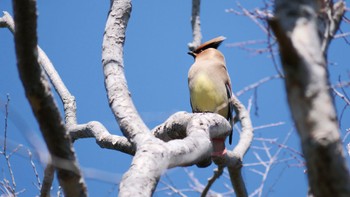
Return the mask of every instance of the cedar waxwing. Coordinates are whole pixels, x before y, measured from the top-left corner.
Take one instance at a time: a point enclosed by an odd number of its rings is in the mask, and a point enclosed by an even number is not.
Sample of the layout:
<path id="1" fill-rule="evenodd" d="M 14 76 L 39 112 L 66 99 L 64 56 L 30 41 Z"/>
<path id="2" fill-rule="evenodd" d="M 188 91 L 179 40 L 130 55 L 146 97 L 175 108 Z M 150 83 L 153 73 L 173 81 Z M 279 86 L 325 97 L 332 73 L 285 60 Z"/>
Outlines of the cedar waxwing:
<path id="1" fill-rule="evenodd" d="M 230 99 L 232 94 L 230 78 L 228 74 L 224 57 L 222 53 L 217 49 L 224 39 L 226 37 L 220 36 L 209 41 L 201 45 L 193 51 L 189 52 L 195 59 L 194 63 L 191 67 L 188 74 L 188 81 L 190 93 L 190 100 L 193 113 L 194 112 L 210 112 L 217 113 L 229 120 L 231 127 L 231 131 L 229 139 L 229 144 L 232 144 L 232 138 L 233 118 L 232 113 L 233 109 L 233 105 Z"/>

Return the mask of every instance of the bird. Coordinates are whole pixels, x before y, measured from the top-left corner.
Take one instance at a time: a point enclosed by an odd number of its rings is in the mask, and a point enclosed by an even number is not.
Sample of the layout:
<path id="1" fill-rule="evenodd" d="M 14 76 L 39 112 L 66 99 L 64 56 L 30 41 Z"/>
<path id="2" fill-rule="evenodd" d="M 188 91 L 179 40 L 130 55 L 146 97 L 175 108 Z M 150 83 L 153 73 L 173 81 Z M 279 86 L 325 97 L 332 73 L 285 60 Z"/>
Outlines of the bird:
<path id="1" fill-rule="evenodd" d="M 232 94 L 231 81 L 227 69 L 224 55 L 217 49 L 226 38 L 222 36 L 219 36 L 204 43 L 192 51 L 187 53 L 194 57 L 195 61 L 190 68 L 188 74 L 188 83 L 190 94 L 190 102 L 193 113 L 201 113 L 210 112 L 219 114 L 228 120 L 231 125 L 231 129 L 229 139 L 229 144 L 232 145 L 233 122 L 234 124 L 233 111 L 233 105 L 230 101 Z"/>

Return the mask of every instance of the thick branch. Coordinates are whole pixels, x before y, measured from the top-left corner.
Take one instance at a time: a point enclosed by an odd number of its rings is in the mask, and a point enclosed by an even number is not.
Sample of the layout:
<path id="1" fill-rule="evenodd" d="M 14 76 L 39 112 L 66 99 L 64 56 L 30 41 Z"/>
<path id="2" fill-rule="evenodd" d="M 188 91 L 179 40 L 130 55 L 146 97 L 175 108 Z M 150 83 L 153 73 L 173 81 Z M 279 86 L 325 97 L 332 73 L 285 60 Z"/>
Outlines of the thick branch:
<path id="1" fill-rule="evenodd" d="M 130 1 L 115 0 L 117 1 L 112 1 L 111 8 L 107 21 L 103 44 L 103 62 L 105 78 L 105 84 L 108 95 L 110 106 L 124 134 L 132 143 L 136 145 L 136 152 L 130 169 L 124 175 L 120 184 L 120 196 L 150 196 L 153 192 L 158 182 L 160 176 L 166 169 L 177 166 L 193 165 L 205 158 L 211 157 L 212 147 L 211 139 L 216 138 L 225 138 L 229 133 L 230 129 L 230 125 L 224 118 L 217 114 L 188 114 L 180 112 L 169 118 L 167 122 L 157 127 L 153 133 L 162 140 L 156 138 L 148 132 L 148 128 L 144 124 L 140 118 L 133 104 L 127 87 L 124 73 L 123 54 L 123 47 L 125 36 L 125 30 L 130 13 L 131 7 Z M 176 132 L 169 132 L 175 128 Z M 246 153 L 241 153 L 242 156 Z"/>
<path id="2" fill-rule="evenodd" d="M 54 177 L 54 173 L 55 169 L 53 165 L 52 167 L 52 164 L 48 163 L 45 169 L 44 174 L 42 186 L 41 185 L 40 197 L 46 197 L 50 196 L 50 192 L 52 184 Z"/>
<path id="3" fill-rule="evenodd" d="M 330 93 L 326 62 L 322 48 L 323 39 L 329 39 L 321 36 L 318 32 L 318 25 L 317 16 L 320 6 L 317 1 L 296 1 L 280 0 L 276 1 L 275 12 L 275 18 L 269 22 L 278 40 L 285 77 L 285 84 L 288 97 L 288 101 L 294 121 L 301 139 L 301 143 L 307 166 L 308 172 L 308 177 L 311 193 L 315 196 L 350 196 L 350 178 L 343 151 L 339 133 L 338 123 L 332 97 Z"/>
<path id="4" fill-rule="evenodd" d="M 154 138 L 144 142 L 138 149 L 133 160 L 131 167 L 128 172 L 124 175 L 120 185 L 120 196 L 151 196 L 161 175 L 166 169 L 178 166 L 186 166 L 195 164 L 210 155 L 212 151 L 212 146 L 211 139 L 225 137 L 229 134 L 230 129 L 230 125 L 225 118 L 217 114 L 211 113 L 196 114 L 187 114 L 191 116 L 184 125 L 187 125 L 187 138 L 172 140 L 166 143 L 163 141 Z M 180 112 L 169 119 L 175 120 L 174 116 L 180 118 L 179 114 L 184 112 Z M 174 121 L 178 123 L 182 121 Z"/>
<path id="5" fill-rule="evenodd" d="M 131 0 L 111 0 L 111 6 L 106 24 L 103 40 L 103 45 L 102 60 L 105 79 L 105 86 L 108 96 L 109 104 L 112 111 L 119 124 L 124 135 L 129 138 L 131 142 L 136 142 L 137 145 L 142 143 L 142 141 L 146 140 L 151 136 L 149 130 L 140 117 L 132 101 L 130 93 L 128 89 L 124 73 L 123 52 L 123 47 L 125 39 L 125 32 L 130 15 L 131 9 Z"/>
<path id="6" fill-rule="evenodd" d="M 186 130 L 188 122 L 188 121 L 193 115 L 186 112 L 177 112 L 168 118 L 165 122 L 160 125 L 159 125 L 152 130 L 153 135 L 158 138 L 166 142 L 167 142 L 174 139 L 182 139 L 186 137 L 187 135 Z"/>
<path id="7" fill-rule="evenodd" d="M 176 166 L 182 164 L 194 163 L 204 156 L 211 153 L 209 149 L 211 144 L 207 133 L 199 132 L 199 134 L 194 134 L 197 138 L 186 138 L 181 142 L 173 140 L 168 144 L 154 137 L 139 116 L 133 104 L 128 90 L 124 73 L 123 54 L 123 48 L 125 37 L 125 32 L 131 9 L 131 5 L 130 1 L 115 0 L 111 2 L 111 7 L 107 21 L 103 43 L 103 52 L 102 59 L 105 77 L 105 85 L 107 92 L 110 106 L 124 134 L 132 143 L 136 145 L 136 152 L 130 168 L 124 175 L 120 184 L 120 196 L 150 196 L 153 192 L 158 182 L 160 176 L 167 168 Z M 226 136 L 230 129 L 226 129 Z M 170 160 L 177 157 L 178 159 Z M 177 146 L 179 148 L 171 148 Z"/>
<path id="8" fill-rule="evenodd" d="M 14 17 L 16 25 L 15 30 L 15 44 L 19 74 L 23 84 L 27 98 L 32 108 L 34 114 L 40 126 L 41 131 L 44 137 L 45 141 L 52 156 L 53 164 L 57 169 L 58 178 L 66 196 L 86 196 L 87 193 L 85 184 L 78 167 L 70 140 L 69 136 L 67 134 L 63 123 L 47 82 L 38 63 L 37 58 L 38 53 L 37 48 L 36 23 L 36 2 L 33 0 L 13 0 L 14 10 Z M 62 160 L 66 161 L 69 165 L 63 168 L 56 163 Z"/>
<path id="9" fill-rule="evenodd" d="M 217 138 L 226 138 L 229 134 L 231 127 L 227 120 L 221 116 L 217 114 L 211 113 L 196 113 L 194 114 L 190 114 L 192 117 L 188 119 L 187 128 L 187 137 L 182 140 L 173 140 L 168 142 L 168 148 L 172 154 L 171 155 L 171 159 L 169 167 L 182 166 L 192 165 L 206 158 L 211 155 L 212 151 L 212 144 L 211 140 Z"/>

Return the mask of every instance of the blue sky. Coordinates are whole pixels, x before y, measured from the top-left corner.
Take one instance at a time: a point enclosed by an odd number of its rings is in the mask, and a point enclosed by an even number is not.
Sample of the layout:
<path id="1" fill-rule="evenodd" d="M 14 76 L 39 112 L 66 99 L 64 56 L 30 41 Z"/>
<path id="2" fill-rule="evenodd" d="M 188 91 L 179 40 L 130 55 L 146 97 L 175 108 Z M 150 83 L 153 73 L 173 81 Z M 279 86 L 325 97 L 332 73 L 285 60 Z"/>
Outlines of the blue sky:
<path id="1" fill-rule="evenodd" d="M 132 13 L 127 29 L 125 49 L 125 71 L 130 91 L 137 109 L 148 126 L 152 128 L 159 124 L 176 111 L 191 111 L 187 83 L 187 72 L 194 59 L 187 54 L 187 44 L 193 39 L 190 25 L 191 5 L 190 1 L 169 1 L 151 0 L 149 1 L 134 1 Z M 39 44 L 52 61 L 68 89 L 76 98 L 78 110 L 78 123 L 84 123 L 94 120 L 99 121 L 105 125 L 111 133 L 121 135 L 119 128 L 109 108 L 103 80 L 101 58 L 102 38 L 110 1 L 48 1 L 38 0 L 38 30 Z M 226 59 L 234 93 L 263 78 L 277 74 L 269 54 L 256 55 L 236 47 L 228 47 L 227 44 L 252 40 L 263 40 L 267 37 L 249 18 L 225 12 L 226 9 L 233 8 L 238 9 L 235 2 L 230 0 L 201 1 L 201 27 L 204 41 L 222 35 L 228 38 L 220 48 Z M 25 136 L 33 136 L 42 139 L 37 125 L 24 94 L 17 72 L 13 37 L 7 29 L 0 29 L 0 108 L 3 113 L 7 93 L 11 96 L 8 137 L 12 141 L 11 149 L 21 143 L 25 147 L 32 148 Z M 293 129 L 286 101 L 283 80 L 275 79 L 259 87 L 256 92 L 257 98 L 253 100 L 252 115 L 253 126 L 257 126 L 280 122 L 286 123 L 280 126 L 257 130 L 254 137 L 277 139 L 280 144 L 291 130 L 291 134 L 287 144 L 293 149 L 300 150 L 297 134 Z M 99 170 L 99 178 L 117 182 L 130 164 L 131 156 L 111 150 L 101 149 L 93 139 L 78 140 L 74 145 L 80 165 L 88 172 Z M 273 166 L 267 178 L 263 192 L 263 196 L 305 196 L 307 191 L 306 178 L 303 167 L 295 167 L 296 160 L 280 162 Z M 37 182 L 24 147 L 20 153 L 11 157 L 18 190 L 25 189 L 23 196 L 35 196 L 39 191 L 32 184 Z M 345 55 L 349 50 L 349 46 L 341 38 L 332 43 L 329 55 L 331 78 L 334 83 L 340 75 L 343 81 L 349 81 L 349 56 Z M 117 190 L 113 184 L 94 179 L 86 179 L 90 196 L 112 196 Z M 177 188 L 189 188 L 190 180 L 182 168 L 176 168 L 168 171 L 162 180 L 169 183 L 169 178 Z M 252 171 L 265 169 L 260 166 L 248 166 L 242 171 L 250 194 L 261 184 L 261 177 Z M 246 154 L 245 163 L 257 163 L 255 153 L 259 154 L 263 159 L 267 158 L 263 151 L 258 148 L 263 146 L 260 141 L 254 141 L 253 148 Z M 204 185 L 216 166 L 212 165 L 207 169 L 189 168 Z M 227 190 L 222 183 L 229 184 L 229 180 L 223 176 L 214 186 L 214 190 L 223 192 Z M 342 136 L 349 127 L 349 109 L 342 116 Z M 11 0 L 0 0 L 0 10 L 12 13 Z M 260 1 L 241 1 L 242 6 L 251 9 L 261 6 Z M 238 98 L 247 106 L 248 100 L 254 96 L 254 91 L 249 91 Z M 278 155 L 278 159 L 289 158 L 294 155 L 290 151 L 284 150 Z M 9 178 L 3 158 L 0 157 L 0 166 L 4 171 L 5 178 Z M 339 113 L 345 104 L 337 97 L 336 102 Z M 273 153 L 278 150 L 276 145 L 267 143 Z M 3 136 L 4 121 L 0 121 L 0 136 Z M 350 31 L 348 23 L 341 28 L 345 32 Z M 36 162 L 41 179 L 43 168 Z M 158 191 L 154 196 L 164 196 L 164 192 Z M 198 196 L 198 193 L 184 193 L 189 196 Z M 255 48 L 264 48 L 267 44 L 261 44 Z M 61 102 L 57 97 L 57 102 L 62 111 Z M 157 189 L 165 186 L 160 182 Z M 233 139 L 237 141 L 237 132 Z M 344 143 L 350 143 L 348 138 Z M 56 184 L 54 191 L 58 190 Z"/>

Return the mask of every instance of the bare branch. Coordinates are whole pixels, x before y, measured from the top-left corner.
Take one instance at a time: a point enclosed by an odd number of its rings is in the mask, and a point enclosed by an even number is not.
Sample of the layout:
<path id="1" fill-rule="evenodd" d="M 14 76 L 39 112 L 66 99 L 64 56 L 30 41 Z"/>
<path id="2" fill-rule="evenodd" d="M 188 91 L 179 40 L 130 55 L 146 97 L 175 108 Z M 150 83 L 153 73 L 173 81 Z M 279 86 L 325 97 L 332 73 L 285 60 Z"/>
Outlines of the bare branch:
<path id="1" fill-rule="evenodd" d="M 165 186 L 166 184 L 166 189 L 168 189 L 172 191 L 173 193 L 178 195 L 182 197 L 188 197 L 186 195 L 182 193 L 183 192 L 177 189 L 171 185 L 167 183 L 164 181 L 160 180 L 160 182 L 164 184 Z"/>
<path id="2" fill-rule="evenodd" d="M 3 10 L 3 14 L 4 16 L 0 18 L 0 27 L 5 27 L 9 29 L 13 34 L 15 30 L 14 22 L 11 16 L 8 12 L 4 11 Z"/>
<path id="3" fill-rule="evenodd" d="M 269 34 L 266 25 L 262 24 L 259 21 L 256 15 L 255 15 L 251 13 L 246 9 L 243 7 L 237 2 L 237 6 L 242 10 L 243 14 L 244 15 L 248 17 L 266 34 Z"/>
<path id="4" fill-rule="evenodd" d="M 213 157 L 213 161 L 218 165 L 223 165 L 228 167 L 228 169 L 231 181 L 237 196 L 241 197 L 248 196 L 247 192 L 243 178 L 241 174 L 242 162 L 244 156 L 248 150 L 252 142 L 253 138 L 253 129 L 249 113 L 244 106 L 233 93 L 230 101 L 233 103 L 236 115 L 236 119 L 240 121 L 241 123 L 242 130 L 240 134 L 240 138 L 238 143 L 232 151 L 229 151 L 221 157 Z"/>
<path id="5" fill-rule="evenodd" d="M 41 187 L 40 196 L 41 197 L 45 197 L 50 196 L 50 193 L 53 180 L 54 176 L 55 169 L 53 165 L 50 163 L 48 163 L 45 169 L 44 174 L 43 182 Z"/>
<path id="6" fill-rule="evenodd" d="M 203 190 L 202 195 L 201 193 L 201 197 L 203 197 L 207 196 L 207 194 L 210 188 L 213 184 L 222 174 L 224 169 L 223 166 L 219 166 L 218 168 L 214 169 L 214 175 L 208 179 L 208 183 L 207 184 Z"/>
<path id="7" fill-rule="evenodd" d="M 193 185 L 192 184 L 190 185 L 193 190 L 199 193 L 202 193 L 202 191 L 205 186 L 201 183 L 200 182 L 195 176 L 194 172 L 190 171 L 186 168 L 184 168 L 185 173 L 187 174 L 191 181 L 192 181 Z M 209 190 L 208 193 L 210 193 L 206 196 L 217 196 L 221 195 L 219 193 L 212 190 Z"/>
<path id="8" fill-rule="evenodd" d="M 350 128 L 348 128 L 347 130 L 346 128 L 346 133 L 345 134 L 342 142 L 344 143 L 347 138 L 350 134 Z M 349 156 L 350 156 L 350 155 L 349 154 Z"/>
<path id="9" fill-rule="evenodd" d="M 38 62 L 42 67 L 45 71 L 51 81 L 52 84 L 58 94 L 59 95 L 64 106 L 65 118 L 66 126 L 77 124 L 76 115 L 76 104 L 75 99 L 68 90 L 64 84 L 62 80 L 44 51 L 39 47 L 41 46 L 37 46 L 38 48 Z M 4 16 L 0 18 L 0 27 L 7 27 L 13 34 L 15 31 L 15 24 L 10 14 L 6 12 L 3 12 Z"/>
<path id="10" fill-rule="evenodd" d="M 7 100 L 5 106 L 5 122 L 4 126 L 5 124 L 4 129 L 4 139 L 3 154 L 6 155 L 7 143 L 7 136 L 8 124 L 9 108 L 10 98 L 8 94 L 7 96 Z"/>
<path id="11" fill-rule="evenodd" d="M 235 159 L 243 160 L 243 156 L 245 155 L 249 148 L 251 144 L 253 137 L 253 129 L 249 113 L 248 112 L 244 106 L 238 99 L 235 95 L 232 95 L 231 102 L 233 103 L 236 115 L 241 124 L 242 130 L 240 135 L 240 139 L 238 143 L 232 152 Z M 235 162 L 231 163 L 232 164 Z"/>
<path id="12" fill-rule="evenodd" d="M 80 173 L 75 157 L 73 149 L 58 110 L 50 90 L 48 83 L 43 74 L 37 60 L 38 51 L 37 50 L 36 21 L 37 17 L 36 12 L 36 2 L 33 0 L 28 0 L 24 1 L 20 0 L 13 0 L 14 12 L 14 20 L 16 24 L 15 31 L 15 43 L 19 74 L 29 102 L 36 117 L 49 150 L 53 159 L 54 164 L 62 159 L 70 162 L 70 169 L 63 169 L 59 166 L 56 165 L 59 181 L 64 190 L 66 196 L 86 196 L 87 194 L 85 183 Z"/>
<path id="13" fill-rule="evenodd" d="M 187 135 L 184 139 L 172 140 L 166 143 L 163 141 L 154 137 L 139 116 L 133 104 L 127 87 L 124 73 L 123 54 L 123 48 L 125 36 L 125 31 L 131 10 L 131 2 L 124 0 L 111 1 L 111 6 L 106 26 L 103 43 L 103 57 L 102 59 L 105 77 L 105 84 L 109 100 L 110 106 L 118 122 L 123 133 L 136 147 L 136 152 L 131 165 L 132 166 L 123 176 L 120 186 L 120 196 L 150 196 L 153 192 L 158 182 L 160 176 L 166 169 L 177 166 L 193 165 L 210 155 L 212 150 L 211 138 L 224 138 L 229 134 L 230 126 L 226 119 L 217 114 L 192 114 L 193 117 L 186 122 L 187 128 Z M 159 133 L 165 133 L 160 130 Z"/>
<path id="14" fill-rule="evenodd" d="M 257 126 L 253 128 L 254 130 L 255 131 L 261 129 L 272 127 L 281 126 L 279 125 L 283 125 L 286 123 L 284 122 L 275 122 L 277 123 L 272 123 L 265 125 Z"/>
<path id="15" fill-rule="evenodd" d="M 137 144 L 142 144 L 142 141 L 148 140 L 151 136 L 149 130 L 142 120 L 137 112 L 130 95 L 124 73 L 123 52 L 123 47 L 125 39 L 125 33 L 131 10 L 131 0 L 112 0 L 103 38 L 103 45 L 102 60 L 105 79 L 105 86 L 107 93 L 110 107 L 124 135 L 129 138 L 133 144 L 134 140 Z"/>
<path id="16" fill-rule="evenodd" d="M 286 90 L 288 97 L 288 102 L 299 134 L 301 139 L 302 149 L 305 156 L 308 172 L 308 177 L 311 193 L 316 196 L 350 196 L 350 178 L 341 143 L 337 119 L 333 103 L 333 99 L 330 93 L 328 78 L 328 74 L 325 57 L 326 49 L 323 41 L 329 42 L 331 38 L 319 33 L 319 25 L 317 13 L 320 13 L 320 8 L 319 1 L 306 1 L 302 0 L 298 1 L 278 0 L 275 6 L 275 18 L 270 20 L 269 23 L 278 40 L 285 77 Z"/>
<path id="17" fill-rule="evenodd" d="M 202 36 L 201 32 L 200 19 L 200 0 L 192 0 L 192 12 L 191 21 L 192 29 L 193 41 L 190 43 L 188 45 L 189 50 L 192 51 L 199 47 L 201 43 Z"/>
<path id="18" fill-rule="evenodd" d="M 338 91 L 336 89 L 332 88 L 333 92 L 345 102 L 347 106 L 350 106 L 350 101 L 348 97 L 342 94 Z"/>
<path id="19" fill-rule="evenodd" d="M 192 117 L 188 120 L 187 127 L 187 138 L 172 140 L 166 143 L 158 139 L 154 138 L 144 142 L 137 150 L 132 163 L 132 167 L 124 175 L 120 185 L 120 191 L 119 195 L 140 195 L 137 191 L 143 191 L 143 196 L 149 196 L 154 190 L 160 176 L 166 169 L 178 166 L 186 166 L 196 164 L 205 158 L 210 157 L 212 150 L 212 144 L 210 139 L 215 138 L 226 138 L 230 130 L 230 125 L 226 119 L 218 114 L 210 113 L 196 113 L 191 115 Z"/>
<path id="20" fill-rule="evenodd" d="M 3 149 L 0 153 L 1 154 L 4 156 L 11 179 L 12 186 L 12 188 L 10 183 L 4 185 L 4 186 L 8 191 L 10 194 L 11 195 L 15 195 L 16 193 L 16 183 L 15 178 L 11 164 L 10 159 L 13 153 L 17 152 L 22 146 L 23 145 L 19 145 L 8 154 L 7 152 L 8 147 L 7 143 L 8 137 L 7 139 L 8 127 L 9 108 L 10 98 L 8 94 L 7 96 L 7 100 L 5 104 L 5 115 L 4 134 L 4 142 Z"/>
<path id="21" fill-rule="evenodd" d="M 243 94 L 248 91 L 256 88 L 265 83 L 274 79 L 277 79 L 282 78 L 281 75 L 277 74 L 279 75 L 269 76 L 271 77 L 266 77 L 262 79 L 257 82 L 245 87 L 245 88 L 237 92 L 236 93 L 237 96 L 241 96 Z"/>
<path id="22" fill-rule="evenodd" d="M 284 139 L 282 143 L 278 143 L 276 139 L 255 138 L 254 140 L 255 140 L 259 141 L 262 145 L 262 147 L 256 147 L 255 149 L 263 151 L 264 153 L 267 157 L 267 159 L 265 159 L 261 158 L 261 154 L 254 152 L 255 157 L 258 161 L 254 163 L 246 164 L 243 166 L 263 166 L 264 170 L 258 170 L 254 168 L 250 168 L 249 170 L 261 176 L 261 182 L 259 186 L 249 195 L 252 196 L 262 196 L 266 181 L 274 165 L 278 164 L 278 163 L 290 161 L 296 159 L 292 157 L 284 159 L 279 159 L 279 155 L 281 155 L 282 150 L 286 149 L 294 153 L 295 150 L 286 146 L 287 142 L 293 130 L 290 130 Z M 277 145 L 278 149 L 273 153 L 272 152 L 272 148 L 268 146 L 267 145 L 266 143 L 274 144 Z"/>
<path id="23" fill-rule="evenodd" d="M 158 138 L 166 142 L 167 142 L 174 139 L 182 139 L 186 137 L 187 135 L 186 130 L 188 121 L 193 115 L 186 112 L 177 112 L 168 118 L 165 122 L 160 125 L 156 126 L 152 131 L 153 135 Z"/>
<path id="24" fill-rule="evenodd" d="M 41 183 L 37 169 L 33 160 L 33 156 L 32 152 L 28 149 L 27 150 L 29 156 L 30 162 L 34 172 L 38 185 L 37 185 L 40 190 L 41 184 Z"/>
<path id="25" fill-rule="evenodd" d="M 341 0 L 333 4 L 333 1 L 326 1 L 321 5 L 318 22 L 318 30 L 321 35 L 323 35 L 322 42 L 322 50 L 324 54 L 325 55 L 330 44 L 339 28 L 341 21 L 342 23 L 342 18 L 345 12 L 345 1 Z"/>
<path id="26" fill-rule="evenodd" d="M 77 124 L 76 109 L 76 105 L 75 98 L 69 91 L 66 87 L 56 70 L 44 51 L 38 46 L 38 61 L 39 63 L 43 68 L 51 81 L 52 84 L 61 99 L 64 108 L 65 118 L 66 127 Z"/>
<path id="27" fill-rule="evenodd" d="M 184 166 L 191 165 L 195 164 L 202 159 L 207 157 L 211 155 L 212 149 L 212 144 L 210 140 L 214 138 L 226 138 L 229 134 L 230 129 L 230 125 L 226 119 L 219 115 L 214 113 L 194 113 L 188 121 L 187 126 L 187 137 L 182 140 L 173 140 L 168 142 L 168 149 L 172 156 L 170 160 L 169 167 L 180 166 Z"/>
<path id="28" fill-rule="evenodd" d="M 77 139 L 84 138 L 94 138 L 96 139 L 96 143 L 102 148 L 106 148 L 120 151 L 128 154 L 133 155 L 135 154 L 135 147 L 129 142 L 127 138 L 115 135 L 110 134 L 108 130 L 99 122 L 95 121 L 92 121 L 86 124 L 74 125 L 73 125 L 69 128 L 69 132 L 71 136 L 73 141 Z"/>

